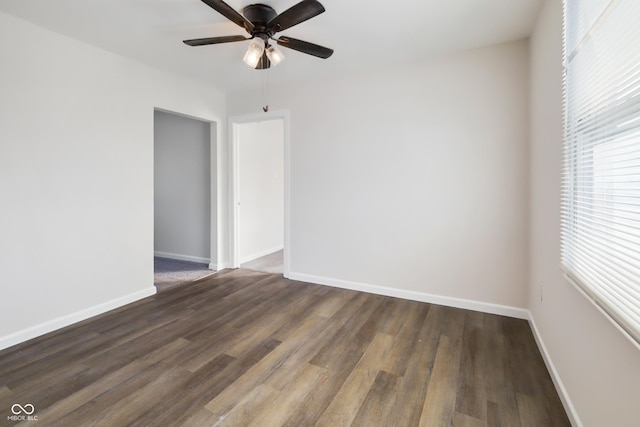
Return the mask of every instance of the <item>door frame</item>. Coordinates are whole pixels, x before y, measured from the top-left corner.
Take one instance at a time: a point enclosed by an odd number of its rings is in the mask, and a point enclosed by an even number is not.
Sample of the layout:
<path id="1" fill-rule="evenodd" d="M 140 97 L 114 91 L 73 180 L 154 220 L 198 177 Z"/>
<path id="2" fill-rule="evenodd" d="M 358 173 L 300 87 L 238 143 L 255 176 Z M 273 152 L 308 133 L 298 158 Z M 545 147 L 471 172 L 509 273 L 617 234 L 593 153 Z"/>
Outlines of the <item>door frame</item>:
<path id="1" fill-rule="evenodd" d="M 220 247 L 221 225 L 222 220 L 219 210 L 218 194 L 220 194 L 220 185 L 221 181 L 220 176 L 223 170 L 220 166 L 220 161 L 222 154 L 221 148 L 222 132 L 220 125 L 221 121 L 214 118 L 205 118 L 183 113 L 173 110 L 157 107 L 153 107 L 154 115 L 156 111 L 190 119 L 209 124 L 209 160 L 210 174 L 209 178 L 210 182 L 210 218 L 209 222 L 210 250 L 208 268 L 212 270 L 217 270 L 221 264 L 222 251 Z M 153 136 L 154 152 L 155 157 L 155 131 Z M 153 197 L 155 204 L 155 189 Z M 155 241 L 154 243 L 154 255 L 155 253 Z M 155 117 L 153 120 L 155 128 Z"/>
<path id="2" fill-rule="evenodd" d="M 284 213 L 283 260 L 283 276 L 288 279 L 290 272 L 290 232 L 291 160 L 290 125 L 290 114 L 288 110 L 278 110 L 272 112 L 233 116 L 229 118 L 229 140 L 230 190 L 229 194 L 230 198 L 230 251 L 232 268 L 239 268 L 240 264 L 239 253 L 239 222 L 238 218 L 239 212 L 238 206 L 239 200 L 239 185 L 238 146 L 239 142 L 238 131 L 238 126 L 244 124 L 281 119 L 283 123 L 283 139 Z"/>

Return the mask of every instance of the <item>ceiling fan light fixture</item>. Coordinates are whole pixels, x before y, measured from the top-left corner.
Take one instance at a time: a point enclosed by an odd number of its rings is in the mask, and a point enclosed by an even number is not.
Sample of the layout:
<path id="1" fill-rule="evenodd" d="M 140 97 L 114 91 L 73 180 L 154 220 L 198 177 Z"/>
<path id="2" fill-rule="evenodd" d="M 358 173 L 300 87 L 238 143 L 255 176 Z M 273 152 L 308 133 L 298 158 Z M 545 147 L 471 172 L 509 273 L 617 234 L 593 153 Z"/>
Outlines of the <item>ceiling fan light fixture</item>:
<path id="1" fill-rule="evenodd" d="M 270 45 L 269 41 L 274 40 L 279 46 L 324 59 L 328 58 L 333 54 L 333 50 L 322 46 L 285 36 L 274 38 L 275 34 L 288 29 L 323 13 L 325 9 L 318 0 L 301 0 L 296 4 L 278 15 L 272 7 L 261 3 L 249 5 L 243 8 L 241 14 L 223 0 L 201 0 L 207 5 L 236 25 L 244 29 L 250 37 L 238 35 L 221 36 L 182 40 L 187 46 L 201 46 L 235 42 L 250 40 L 249 47 L 243 58 L 243 62 L 257 70 L 264 70 L 283 61 L 284 56 L 278 48 Z"/>
<path id="2" fill-rule="evenodd" d="M 248 65 L 253 68 L 257 66 L 259 61 L 263 54 L 265 49 L 265 42 L 261 38 L 257 37 L 252 39 L 246 52 L 242 60 Z"/>
<path id="3" fill-rule="evenodd" d="M 285 57 L 281 50 L 276 47 L 272 45 L 271 45 L 266 48 L 266 54 L 271 63 L 271 66 L 275 66 L 284 60 Z"/>

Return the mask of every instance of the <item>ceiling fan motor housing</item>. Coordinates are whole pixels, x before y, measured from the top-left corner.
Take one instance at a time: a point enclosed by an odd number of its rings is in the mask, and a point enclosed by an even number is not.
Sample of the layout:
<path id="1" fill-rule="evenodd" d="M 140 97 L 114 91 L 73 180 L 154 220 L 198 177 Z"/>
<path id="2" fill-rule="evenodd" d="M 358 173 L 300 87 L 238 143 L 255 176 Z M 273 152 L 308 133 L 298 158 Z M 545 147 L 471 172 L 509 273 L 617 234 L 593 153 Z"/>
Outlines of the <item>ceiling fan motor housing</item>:
<path id="1" fill-rule="evenodd" d="M 253 36 L 263 38 L 265 41 L 272 36 L 267 30 L 267 23 L 277 16 L 277 14 L 273 8 L 267 5 L 261 4 L 251 4 L 242 9 L 242 14 L 255 26 L 251 34 Z M 272 34 L 275 31 L 271 31 Z"/>

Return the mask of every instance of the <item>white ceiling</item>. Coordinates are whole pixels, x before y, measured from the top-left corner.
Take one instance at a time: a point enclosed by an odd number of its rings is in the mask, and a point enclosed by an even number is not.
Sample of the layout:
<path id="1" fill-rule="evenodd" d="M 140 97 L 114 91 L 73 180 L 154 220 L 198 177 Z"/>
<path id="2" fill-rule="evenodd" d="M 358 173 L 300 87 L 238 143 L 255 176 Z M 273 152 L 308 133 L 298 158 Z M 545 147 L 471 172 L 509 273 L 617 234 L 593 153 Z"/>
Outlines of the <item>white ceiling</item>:
<path id="1" fill-rule="evenodd" d="M 286 60 L 268 72 L 270 85 L 290 81 L 306 81 L 423 59 L 438 54 L 527 38 L 530 33 L 542 0 L 395 0 L 386 2 L 366 0 L 320 0 L 326 10 L 323 14 L 280 33 L 335 49 L 334 56 L 324 60 L 283 48 Z M 1 0 L 0 10 L 54 31 L 153 66 L 214 85 L 225 91 L 232 91 L 260 87 L 263 72 L 251 69 L 241 61 L 248 42 L 242 42 L 196 47 L 185 46 L 181 41 L 187 39 L 247 33 L 199 0 Z M 271 6 L 279 13 L 294 5 L 299 0 L 226 0 L 237 11 L 250 4 L 262 1 Z"/>

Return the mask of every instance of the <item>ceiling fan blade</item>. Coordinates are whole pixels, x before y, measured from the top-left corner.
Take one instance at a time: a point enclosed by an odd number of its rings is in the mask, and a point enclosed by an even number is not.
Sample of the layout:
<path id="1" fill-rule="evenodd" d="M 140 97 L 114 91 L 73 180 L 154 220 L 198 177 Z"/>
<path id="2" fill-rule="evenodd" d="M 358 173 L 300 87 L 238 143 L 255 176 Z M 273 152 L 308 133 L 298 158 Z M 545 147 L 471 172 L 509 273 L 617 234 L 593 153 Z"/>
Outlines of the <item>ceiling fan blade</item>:
<path id="1" fill-rule="evenodd" d="M 243 41 L 251 39 L 240 35 L 234 35 L 232 36 L 226 36 L 205 38 L 186 40 L 182 41 L 186 44 L 190 46 L 198 46 L 216 44 Z"/>
<path id="2" fill-rule="evenodd" d="M 201 0 L 206 4 L 218 12 L 225 17 L 239 26 L 245 28 L 246 31 L 250 33 L 254 29 L 254 25 L 242 15 L 230 6 L 221 0 Z"/>
<path id="3" fill-rule="evenodd" d="M 281 37 L 277 39 L 277 44 L 281 46 L 289 48 L 295 50 L 324 59 L 328 58 L 332 55 L 334 51 L 328 48 L 304 41 L 285 36 L 281 36 Z"/>
<path id="4" fill-rule="evenodd" d="M 265 51 L 259 61 L 255 68 L 257 70 L 267 69 L 271 67 L 271 63 L 267 55 L 265 49 Z"/>
<path id="5" fill-rule="evenodd" d="M 280 14 L 267 23 L 267 28 L 272 29 L 276 32 L 282 31 L 316 16 L 324 12 L 325 8 L 317 0 L 303 0 Z"/>

